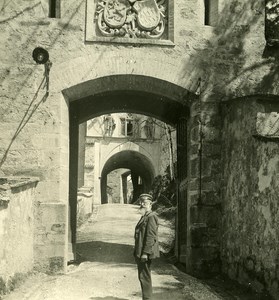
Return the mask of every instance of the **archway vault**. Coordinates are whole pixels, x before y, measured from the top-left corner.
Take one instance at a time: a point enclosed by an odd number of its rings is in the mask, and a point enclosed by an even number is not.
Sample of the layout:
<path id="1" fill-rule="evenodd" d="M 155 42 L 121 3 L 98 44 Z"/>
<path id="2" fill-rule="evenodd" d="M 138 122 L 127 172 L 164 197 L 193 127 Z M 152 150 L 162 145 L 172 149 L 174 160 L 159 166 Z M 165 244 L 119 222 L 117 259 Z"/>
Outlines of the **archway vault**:
<path id="1" fill-rule="evenodd" d="M 120 152 L 127 151 L 133 151 L 141 153 L 141 154 L 147 158 L 152 161 L 152 154 L 144 147 L 137 144 L 133 141 L 126 141 L 128 142 L 121 143 L 121 144 L 114 147 L 108 154 L 104 159 L 103 164 L 102 166 L 101 164 L 101 168 L 103 168 L 105 163 L 109 159 L 113 156 Z"/>
<path id="2" fill-rule="evenodd" d="M 155 173 L 154 167 L 151 161 L 144 155 L 135 151 L 125 150 L 117 153 L 110 157 L 106 162 L 102 170 L 101 175 L 101 183 L 102 199 L 102 203 L 106 203 L 106 196 L 105 198 L 106 190 L 106 178 L 109 173 L 114 170 L 122 168 L 131 170 L 132 173 L 136 174 L 142 178 L 143 184 L 143 188 L 144 188 L 143 192 L 148 192 L 150 189 L 154 179 Z"/>
<path id="3" fill-rule="evenodd" d="M 104 166 L 102 171 L 102 175 L 107 174 L 112 171 L 119 168 L 124 168 L 134 170 L 138 170 L 138 173 L 145 177 L 149 179 L 151 179 L 154 177 L 155 173 L 154 167 L 151 161 L 144 155 L 138 152 L 134 151 L 125 150 L 117 153 L 110 157 L 106 162 Z"/>
<path id="4" fill-rule="evenodd" d="M 175 125 L 180 116 L 185 116 L 185 111 L 188 111 L 189 105 L 198 97 L 184 88 L 170 82 L 152 77 L 137 75 L 128 75 L 115 75 L 102 77 L 87 81 L 63 90 L 63 94 L 70 103 L 70 107 L 76 118 L 81 123 L 96 116 L 112 112 L 130 112 L 152 116 L 165 122 L 170 124 Z"/>

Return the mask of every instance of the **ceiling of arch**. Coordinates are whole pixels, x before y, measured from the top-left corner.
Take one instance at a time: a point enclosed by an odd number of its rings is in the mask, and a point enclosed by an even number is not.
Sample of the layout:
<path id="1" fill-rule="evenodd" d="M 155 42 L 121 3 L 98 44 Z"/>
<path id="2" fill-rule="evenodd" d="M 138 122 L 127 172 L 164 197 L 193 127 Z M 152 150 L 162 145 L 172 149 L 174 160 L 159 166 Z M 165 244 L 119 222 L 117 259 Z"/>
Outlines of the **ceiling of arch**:
<path id="1" fill-rule="evenodd" d="M 76 119 L 80 123 L 103 114 L 122 112 L 128 112 L 141 114 L 153 117 L 172 125 L 175 125 L 180 117 L 188 114 L 190 104 L 196 96 L 185 89 L 172 83 L 152 77 L 133 75 L 116 75 L 98 78 L 71 87 L 63 91 L 63 93 L 70 103 L 70 108 Z"/>
<path id="2" fill-rule="evenodd" d="M 81 99 L 79 101 L 75 102 L 72 108 L 78 116 L 79 122 L 81 123 L 87 120 L 103 114 L 111 113 L 124 112 L 141 114 L 154 117 L 155 118 L 175 126 L 180 116 L 185 116 L 185 107 L 180 103 L 171 101 L 171 100 L 165 97 L 141 92 L 126 92 L 124 91 L 111 94 L 92 96 Z"/>
<path id="3" fill-rule="evenodd" d="M 108 159 L 108 161 L 106 162 L 102 171 L 102 177 L 106 176 L 108 174 L 112 171 L 116 169 L 122 168 L 129 169 L 133 172 L 137 173 L 138 175 L 142 177 L 142 179 L 148 181 L 148 182 L 152 182 L 155 173 L 153 168 L 152 163 L 147 157 L 142 154 L 135 151 L 132 151 L 126 150 L 117 153 Z"/>

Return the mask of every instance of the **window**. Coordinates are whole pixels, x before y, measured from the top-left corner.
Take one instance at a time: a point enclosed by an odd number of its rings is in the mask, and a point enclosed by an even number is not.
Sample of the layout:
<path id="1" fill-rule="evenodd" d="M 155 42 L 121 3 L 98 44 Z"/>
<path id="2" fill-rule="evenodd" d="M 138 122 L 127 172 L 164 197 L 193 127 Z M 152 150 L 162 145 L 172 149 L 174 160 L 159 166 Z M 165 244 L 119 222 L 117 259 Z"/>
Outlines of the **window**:
<path id="1" fill-rule="evenodd" d="M 133 125 L 132 120 L 127 120 L 126 126 L 127 130 L 127 136 L 132 136 L 133 134 Z"/>
<path id="2" fill-rule="evenodd" d="M 133 120 L 131 119 L 122 118 L 120 119 L 121 123 L 121 135 L 128 136 L 133 136 Z"/>
<path id="3" fill-rule="evenodd" d="M 214 26 L 217 24 L 218 20 L 218 0 L 204 0 L 204 25 Z"/>
<path id="4" fill-rule="evenodd" d="M 60 13 L 61 9 L 60 0 L 49 0 L 49 17 L 52 18 L 60 18 Z"/>
<path id="5" fill-rule="evenodd" d="M 210 20 L 210 0 L 204 0 L 204 11 L 205 9 L 204 18 L 204 24 L 206 25 L 210 25 L 209 18 Z"/>

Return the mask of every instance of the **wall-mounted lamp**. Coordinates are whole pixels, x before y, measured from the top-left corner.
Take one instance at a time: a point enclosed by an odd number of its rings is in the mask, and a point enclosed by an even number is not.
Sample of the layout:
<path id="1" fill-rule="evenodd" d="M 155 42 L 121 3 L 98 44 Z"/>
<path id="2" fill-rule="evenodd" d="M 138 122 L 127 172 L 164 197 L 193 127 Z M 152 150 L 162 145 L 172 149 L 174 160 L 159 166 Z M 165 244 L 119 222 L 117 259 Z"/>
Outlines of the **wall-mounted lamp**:
<path id="1" fill-rule="evenodd" d="M 49 55 L 48 51 L 43 48 L 39 47 L 38 47 L 33 50 L 32 56 L 34 60 L 37 64 L 44 64 L 48 62 L 49 60 Z"/>
<path id="2" fill-rule="evenodd" d="M 50 69 L 52 65 L 51 61 L 49 59 L 49 55 L 48 51 L 41 47 L 36 47 L 33 51 L 32 56 L 34 60 L 37 64 L 44 64 L 45 68 L 46 86 L 46 90 L 47 96 L 49 93 L 49 77 Z"/>

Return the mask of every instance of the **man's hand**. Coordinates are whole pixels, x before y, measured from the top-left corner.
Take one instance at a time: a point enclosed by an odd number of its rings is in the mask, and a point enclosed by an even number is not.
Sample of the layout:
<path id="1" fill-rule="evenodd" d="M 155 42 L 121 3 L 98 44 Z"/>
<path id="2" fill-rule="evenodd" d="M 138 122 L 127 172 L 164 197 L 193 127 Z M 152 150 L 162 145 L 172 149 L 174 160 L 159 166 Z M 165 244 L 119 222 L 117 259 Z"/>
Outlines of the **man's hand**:
<path id="1" fill-rule="evenodd" d="M 148 259 L 148 255 L 146 254 L 142 254 L 141 257 L 141 262 L 146 262 Z"/>

